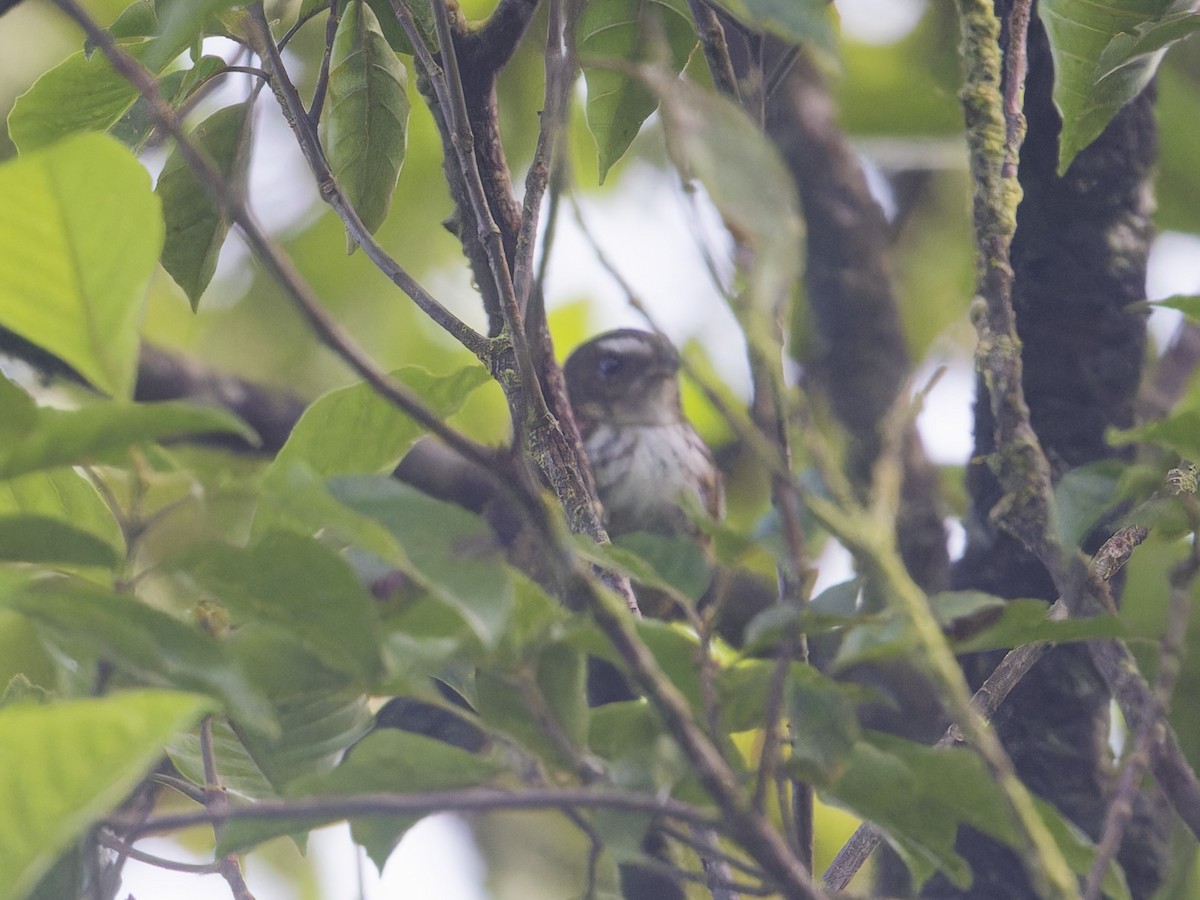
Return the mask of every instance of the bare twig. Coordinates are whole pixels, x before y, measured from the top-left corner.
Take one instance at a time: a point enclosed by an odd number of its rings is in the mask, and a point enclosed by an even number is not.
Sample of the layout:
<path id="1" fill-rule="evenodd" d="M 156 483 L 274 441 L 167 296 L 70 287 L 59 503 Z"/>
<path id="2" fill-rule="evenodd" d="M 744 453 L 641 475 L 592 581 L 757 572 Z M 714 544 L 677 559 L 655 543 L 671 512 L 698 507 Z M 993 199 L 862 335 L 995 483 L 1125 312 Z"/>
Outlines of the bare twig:
<path id="1" fill-rule="evenodd" d="M 219 874 L 220 862 L 198 863 L 187 863 L 171 860 L 141 851 L 109 833 L 100 830 L 97 834 L 97 841 L 104 846 L 117 852 L 130 859 L 166 870 L 192 874 Z"/>
<path id="2" fill-rule="evenodd" d="M 229 806 L 228 796 L 221 783 L 216 764 L 211 715 L 204 717 L 200 727 L 199 742 L 205 781 L 204 789 L 206 809 L 218 815 Z M 215 861 L 216 871 L 225 879 L 235 900 L 255 900 L 242 875 L 240 862 L 236 853 L 230 853 Z M 214 822 L 214 836 L 219 838 L 220 825 Z"/>
<path id="3" fill-rule="evenodd" d="M 259 821 L 304 818 L 325 820 L 406 814 L 425 814 L 441 811 L 482 812 L 506 810 L 569 809 L 605 809 L 659 815 L 705 827 L 720 827 L 720 822 L 693 806 L 668 798 L 620 790 L 528 788 L 515 792 L 484 787 L 460 791 L 315 797 L 288 801 L 263 801 L 255 804 L 164 815 L 134 824 L 129 835 L 138 838 L 153 834 L 167 833 L 206 824 L 217 825 L 236 820 L 254 820 Z M 113 826 L 119 829 L 126 823 L 114 821 Z"/>
<path id="4" fill-rule="evenodd" d="M 329 13 L 326 23 L 325 48 L 322 57 L 312 101 L 307 113 L 307 117 L 312 126 L 316 126 L 320 119 L 327 91 L 333 45 L 340 18 L 336 0 L 331 0 Z"/>

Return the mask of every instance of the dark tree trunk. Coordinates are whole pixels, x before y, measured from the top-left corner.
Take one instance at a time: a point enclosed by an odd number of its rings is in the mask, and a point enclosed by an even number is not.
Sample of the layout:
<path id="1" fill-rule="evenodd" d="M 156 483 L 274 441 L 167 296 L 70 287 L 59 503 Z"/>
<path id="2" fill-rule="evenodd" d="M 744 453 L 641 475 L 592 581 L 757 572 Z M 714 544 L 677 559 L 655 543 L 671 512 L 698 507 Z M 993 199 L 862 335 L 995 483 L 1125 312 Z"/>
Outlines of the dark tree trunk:
<path id="1" fill-rule="evenodd" d="M 1077 157 L 1063 177 L 1057 175 L 1059 117 L 1051 98 L 1053 72 L 1046 35 L 1035 17 L 1029 38 L 1029 76 L 1024 100 L 1029 129 L 1020 160 L 1020 181 L 1024 192 L 1012 254 L 1015 277 L 1014 300 L 1023 347 L 1024 385 L 1032 422 L 1057 478 L 1074 467 L 1116 455 L 1103 438 L 1106 427 L 1131 425 L 1145 347 L 1145 317 L 1127 311 L 1129 304 L 1144 297 L 1146 264 L 1152 233 L 1151 175 L 1157 152 L 1151 90 L 1123 109 L 1097 141 Z M 1094 839 L 1101 832 L 1110 785 L 1107 691 L 1082 646 L 1065 646 L 1050 652 L 1013 692 L 996 717 L 996 725 L 1023 781 Z M 955 587 L 980 589 L 1007 597 L 1056 597 L 1046 571 L 1014 539 L 991 528 L 987 514 L 1000 498 L 1000 489 L 983 460 L 995 449 L 990 407 L 981 381 L 975 412 L 975 460 L 967 475 L 971 502 L 968 551 L 954 570 Z M 963 830 L 958 848 L 970 862 L 976 878 L 970 890 L 957 890 L 940 876 L 927 886 L 922 896 L 1000 900 L 1035 896 L 1014 854 L 975 831 Z M 1135 897 L 1149 897 L 1162 876 L 1161 818 L 1154 798 L 1145 797 L 1120 857 Z M 998 660 L 994 654 L 965 660 L 968 677 L 977 686 Z M 1010 1 L 999 0 L 996 11 L 1006 17 Z"/>

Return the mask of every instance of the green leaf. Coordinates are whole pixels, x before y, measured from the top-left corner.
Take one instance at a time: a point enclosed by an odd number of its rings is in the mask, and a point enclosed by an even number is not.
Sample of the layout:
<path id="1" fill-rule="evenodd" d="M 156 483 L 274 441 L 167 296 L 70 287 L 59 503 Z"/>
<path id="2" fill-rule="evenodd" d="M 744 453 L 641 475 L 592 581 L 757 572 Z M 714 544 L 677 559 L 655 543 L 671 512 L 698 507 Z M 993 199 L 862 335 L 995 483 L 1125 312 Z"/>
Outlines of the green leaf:
<path id="1" fill-rule="evenodd" d="M 132 391 L 138 358 L 138 336 L 146 288 L 161 249 L 163 229 L 158 202 L 150 190 L 148 173 L 115 139 L 97 135 L 80 135 L 0 166 L 0 242 L 6 249 L 0 261 L 0 324 L 62 359 L 104 391 L 123 397 Z"/>
<path id="2" fill-rule="evenodd" d="M 425 429 L 366 383 L 359 383 L 324 394 L 307 408 L 294 428 L 267 476 L 268 484 L 274 470 L 284 470 L 292 460 L 302 460 L 320 475 L 389 473 Z M 435 414 L 444 418 L 456 412 L 474 389 L 490 378 L 485 368 L 474 364 L 449 375 L 436 375 L 414 366 L 400 369 L 390 374 L 416 392 Z"/>
<path id="3" fill-rule="evenodd" d="M 1149 307 L 1162 307 L 1181 311 L 1189 320 L 1200 322 L 1200 295 L 1174 295 L 1164 299 L 1150 302 Z"/>
<path id="4" fill-rule="evenodd" d="M 1054 100 L 1064 120 L 1060 138 L 1059 173 L 1064 172 L 1074 157 L 1099 135 L 1122 106 L 1141 92 L 1155 74 L 1161 54 L 1133 55 L 1117 68 L 1113 68 L 1113 59 L 1121 57 L 1120 42 L 1117 50 L 1104 54 L 1111 42 L 1123 33 L 1137 34 L 1139 28 L 1153 28 L 1168 10 L 1172 0 L 1117 0 L 1104 4 L 1088 0 L 1043 0 L 1037 8 L 1049 38 L 1055 73 Z"/>
<path id="5" fill-rule="evenodd" d="M 1119 487 L 1125 464 L 1118 460 L 1101 460 L 1071 470 L 1064 474 L 1054 488 L 1054 525 L 1060 541 L 1067 547 L 1078 547 L 1104 516 L 1113 510 L 1119 499 Z"/>
<path id="6" fill-rule="evenodd" d="M 970 869 L 954 848 L 959 823 L 967 824 L 1011 845 L 1018 837 L 1001 791 L 976 753 L 963 749 L 934 749 L 889 735 L 874 733 L 856 744 L 839 776 L 825 786 L 822 796 L 885 829 L 910 864 L 916 863 L 918 877 L 929 874 L 929 865 L 939 867 L 957 886 L 964 887 L 970 882 Z"/>
<path id="7" fill-rule="evenodd" d="M 514 588 L 502 554 L 488 525 L 479 517 L 459 507 L 432 498 L 414 488 L 389 478 L 343 478 L 330 480 L 331 493 L 344 504 L 383 523 L 399 543 L 408 559 L 406 570 L 455 610 L 485 647 L 494 648 L 502 636 L 514 603 Z"/>
<path id="8" fill-rule="evenodd" d="M 1057 621 L 1046 618 L 1046 605 L 1043 600 L 1007 600 L 996 621 L 954 643 L 956 652 L 971 652 L 994 649 L 1010 648 L 1037 641 L 1049 641 L 1059 643 L 1100 638 L 1128 638 L 1129 632 L 1117 616 L 1108 615 Z"/>
<path id="9" fill-rule="evenodd" d="M 138 98 L 137 90 L 115 71 L 103 53 L 79 51 L 41 76 L 27 92 L 18 97 L 8 118 L 10 136 L 22 155 L 44 148 L 62 139 L 80 132 L 106 131 L 121 119 Z M 121 48 L 138 58 L 143 57 L 146 44 L 121 42 Z"/>
<path id="10" fill-rule="evenodd" d="M 212 723 L 213 755 L 223 788 L 231 795 L 247 800 L 274 799 L 278 797 L 278 793 L 259 768 L 226 720 L 217 718 Z M 200 740 L 198 732 L 179 733 L 166 747 L 165 751 L 180 774 L 197 786 L 205 786 L 205 776 Z"/>
<path id="11" fill-rule="evenodd" d="M 1061 850 L 1071 870 L 1082 878 L 1087 876 L 1091 869 L 1097 853 L 1096 845 L 1080 830 L 1049 803 L 1034 795 L 1034 801 L 1045 824 Z M 1112 900 L 1131 900 L 1132 896 L 1121 867 L 1115 859 L 1110 859 L 1102 882 L 1103 896 Z"/>
<path id="12" fill-rule="evenodd" d="M 155 0 L 134 0 L 108 27 L 109 33 L 117 40 L 135 37 L 149 37 L 158 32 L 159 24 Z M 89 43 L 84 46 L 89 49 L 95 45 Z"/>
<path id="13" fill-rule="evenodd" d="M 732 17 L 754 30 L 762 31 L 793 43 L 813 44 L 831 52 L 836 48 L 836 40 L 830 18 L 830 4 L 825 0 L 715 0 L 717 6 L 723 9 Z"/>
<path id="14" fill-rule="evenodd" d="M 792 747 L 791 764 L 804 770 L 809 780 L 826 779 L 836 772 L 860 736 L 854 697 L 862 692 L 853 686 L 839 684 L 808 665 L 795 664 L 790 666 L 784 683 L 783 707 L 790 723 L 789 733 Z M 715 679 L 723 727 L 732 733 L 765 727 L 767 705 L 777 677 L 777 666 L 773 661 L 747 660 L 722 670 Z"/>
<path id="15" fill-rule="evenodd" d="M 325 774 L 301 779 L 289 785 L 286 794 L 289 798 L 368 795 L 435 791 L 484 785 L 502 770 L 498 763 L 471 754 L 457 747 L 420 735 L 394 729 L 379 729 L 369 734 L 351 749 L 342 765 Z M 232 822 L 223 830 L 217 849 L 218 854 L 239 851 L 274 836 L 308 830 L 336 819 L 326 817 L 264 822 Z M 379 867 L 402 834 L 422 816 L 412 815 L 356 821 L 353 826 L 356 839 L 365 846 Z"/>
<path id="16" fill-rule="evenodd" d="M 587 122 L 596 144 L 601 184 L 611 168 L 625 153 L 645 121 L 658 105 L 658 100 L 646 86 L 625 72 L 610 67 L 606 61 L 637 62 L 655 54 L 652 40 L 665 37 L 672 73 L 682 71 L 696 43 L 695 32 L 684 0 L 593 0 L 585 5 L 576 26 L 575 37 L 587 85 Z"/>
<path id="17" fill-rule="evenodd" d="M 154 71 L 177 57 L 182 50 L 199 43 L 205 33 L 222 34 L 220 30 L 207 28 L 215 23 L 215 16 L 226 11 L 247 5 L 247 0 L 155 0 L 160 28 L 149 49 L 147 65 Z"/>
<path id="18" fill-rule="evenodd" d="M 712 580 L 713 568 L 701 546 L 690 536 L 668 536 L 639 532 L 635 532 L 617 537 L 614 549 L 622 551 L 626 562 L 641 562 L 631 574 L 647 586 L 667 588 L 678 592 L 694 601 L 698 600 L 708 588 Z"/>
<path id="19" fill-rule="evenodd" d="M 651 708 L 641 701 L 625 701 L 606 704 L 592 711 L 588 743 L 593 752 L 606 761 L 606 772 L 613 785 L 624 788 L 680 796 L 680 786 L 693 778 L 690 767 L 681 750 L 666 734 Z M 706 806 L 710 801 L 702 798 L 697 801 Z"/>
<path id="20" fill-rule="evenodd" d="M 1121 69 L 1130 65 L 1147 64 L 1156 68 L 1158 61 L 1157 56 L 1171 45 L 1192 35 L 1200 29 L 1200 15 L 1195 12 L 1192 0 L 1176 0 L 1160 18 L 1144 22 L 1136 26 L 1132 32 L 1123 32 L 1114 36 L 1101 54 L 1097 67 L 1097 75 L 1100 80 L 1110 78 Z"/>
<path id="21" fill-rule="evenodd" d="M 292 635 L 277 627 L 252 624 L 236 629 L 228 642 L 234 659 L 257 693 L 267 696 L 277 729 L 269 733 L 238 717 L 234 721 L 237 731 L 253 762 L 278 792 L 295 779 L 329 771 L 340 761 L 345 750 L 369 730 L 372 719 L 365 695 L 352 678 L 327 666 Z"/>
<path id="22" fill-rule="evenodd" d="M 403 27 L 398 20 L 390 0 L 367 0 L 368 4 L 375 13 L 379 22 L 381 30 L 392 49 L 398 53 L 413 56 L 414 50 Z M 424 42 L 434 54 L 438 51 L 438 44 L 435 22 L 429 0 L 410 0 L 407 4 L 420 31 Z M 327 0 L 306 0 L 305 7 Z"/>
<path id="23" fill-rule="evenodd" d="M 329 101 L 326 108 L 327 154 L 333 173 L 368 231 L 374 233 L 386 219 L 405 156 L 409 110 L 406 69 L 384 37 L 374 11 L 362 0 L 352 0 L 343 11 L 332 46 L 328 86 Z M 349 250 L 355 249 L 353 239 L 348 236 Z"/>
<path id="24" fill-rule="evenodd" d="M 108 549 L 108 554 L 117 560 L 125 555 L 125 541 L 121 528 L 112 511 L 89 479 L 69 467 L 31 473 L 0 483 L 0 514 L 18 513 L 52 518 L 104 544 Z"/>
<path id="25" fill-rule="evenodd" d="M 125 693 L 105 698 L 38 706 L 21 704 L 0 710 L 0 866 L 0 899 L 17 900 L 25 896 L 63 851 L 91 825 L 122 801 L 161 755 L 163 746 L 173 734 L 194 724 L 211 706 L 211 701 L 194 695 L 153 691 Z"/>
<path id="26" fill-rule="evenodd" d="M 1153 421 L 1131 429 L 1109 430 L 1107 437 L 1111 443 L 1118 446 L 1136 443 L 1146 443 L 1166 448 L 1179 454 L 1186 459 L 1200 459 L 1200 408 L 1194 407 L 1178 409 L 1165 418 Z"/>
<path id="27" fill-rule="evenodd" d="M 73 527 L 65 522 L 44 516 L 23 514 L 25 515 L 0 515 L 0 561 L 115 567 L 121 558 L 111 545 L 86 531 Z"/>
<path id="28" fill-rule="evenodd" d="M 93 661 L 101 657 L 124 672 L 158 686 L 201 692 L 222 700 L 230 714 L 247 723 L 248 727 L 270 731 L 277 727 L 269 707 L 230 656 L 225 646 L 206 634 L 127 595 L 115 594 L 79 579 L 55 578 L 34 584 L 28 588 L 0 594 L 0 603 L 38 623 L 76 660 Z"/>
<path id="29" fill-rule="evenodd" d="M 0 449 L 0 478 L 9 478 L 35 471 L 104 461 L 114 454 L 136 444 L 188 435 L 235 433 L 252 440 L 257 439 L 242 422 L 223 410 L 176 402 L 134 404 L 120 401 L 100 401 L 76 410 L 36 409 L 34 423 L 20 440 Z M 8 406 L 7 399 L 12 395 L 0 386 L 0 415 Z"/>
<path id="30" fill-rule="evenodd" d="M 497 731 L 505 733 L 549 767 L 574 772 L 573 761 L 547 733 L 546 718 L 550 718 L 555 726 L 576 750 L 582 750 L 586 739 L 589 720 L 586 689 L 586 663 L 584 654 L 561 642 L 546 647 L 537 657 L 532 685 L 524 690 L 510 679 L 481 668 L 476 674 L 477 708 L 482 720 Z"/>
<path id="31" fill-rule="evenodd" d="M 201 183 L 176 149 L 167 160 L 158 181 L 156 192 L 162 201 L 166 232 L 162 255 L 162 264 L 187 295 L 194 310 L 212 278 L 230 223 L 218 209 Z M 253 101 L 248 100 L 217 111 L 198 125 L 191 135 L 194 144 L 206 151 L 231 190 L 240 193 L 244 191 L 249 164 L 253 117 Z"/>
<path id="32" fill-rule="evenodd" d="M 288 532 L 272 532 L 245 549 L 218 544 L 192 551 L 176 563 L 216 596 L 238 622 L 257 621 L 276 624 L 291 633 L 329 667 L 348 674 L 360 682 L 370 683 L 382 673 L 378 636 L 378 620 L 373 599 L 340 556 L 314 539 Z"/>

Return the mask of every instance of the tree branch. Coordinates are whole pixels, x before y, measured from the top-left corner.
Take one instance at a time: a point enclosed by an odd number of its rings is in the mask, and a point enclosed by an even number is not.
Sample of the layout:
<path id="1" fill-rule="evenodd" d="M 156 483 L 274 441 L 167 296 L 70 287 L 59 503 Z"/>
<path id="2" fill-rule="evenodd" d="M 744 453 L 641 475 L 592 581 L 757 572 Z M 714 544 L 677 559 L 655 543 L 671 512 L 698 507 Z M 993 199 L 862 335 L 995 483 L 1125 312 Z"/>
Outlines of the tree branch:
<path id="1" fill-rule="evenodd" d="M 317 797 L 287 801 L 264 801 L 248 806 L 227 806 L 222 809 L 163 815 L 134 824 L 130 833 L 135 839 L 154 834 L 168 833 L 200 825 L 217 825 L 236 820 L 264 821 L 303 818 L 334 820 L 372 816 L 392 816 L 400 814 L 428 814 L 440 811 L 483 812 L 502 810 L 526 810 L 591 808 L 658 815 L 707 827 L 719 827 L 719 823 L 693 806 L 672 799 L 619 790 L 524 788 L 518 793 L 486 787 L 459 791 Z M 112 821 L 113 827 L 122 828 L 122 822 Z"/>

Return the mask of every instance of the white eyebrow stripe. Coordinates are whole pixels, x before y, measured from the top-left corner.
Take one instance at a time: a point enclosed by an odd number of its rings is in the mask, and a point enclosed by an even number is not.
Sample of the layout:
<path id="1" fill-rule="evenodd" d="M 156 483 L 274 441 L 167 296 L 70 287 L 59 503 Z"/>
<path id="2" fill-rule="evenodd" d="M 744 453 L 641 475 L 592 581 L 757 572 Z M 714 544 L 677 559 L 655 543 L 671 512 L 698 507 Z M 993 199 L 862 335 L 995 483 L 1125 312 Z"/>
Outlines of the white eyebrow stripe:
<path id="1" fill-rule="evenodd" d="M 643 338 L 629 335 L 603 339 L 600 343 L 606 351 L 620 355 L 645 354 L 649 349 L 649 342 Z"/>

